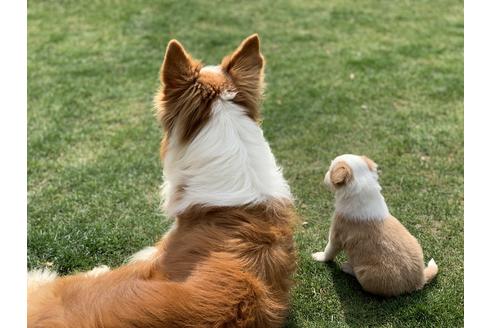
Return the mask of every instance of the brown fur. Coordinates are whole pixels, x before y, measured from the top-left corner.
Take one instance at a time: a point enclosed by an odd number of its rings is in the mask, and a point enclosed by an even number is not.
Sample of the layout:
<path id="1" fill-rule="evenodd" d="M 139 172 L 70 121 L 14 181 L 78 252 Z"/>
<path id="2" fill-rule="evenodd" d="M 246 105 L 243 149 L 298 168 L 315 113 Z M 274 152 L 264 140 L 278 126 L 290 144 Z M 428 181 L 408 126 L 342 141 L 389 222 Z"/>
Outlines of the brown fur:
<path id="1" fill-rule="evenodd" d="M 263 73 L 264 59 L 260 52 L 258 35 L 253 35 L 242 42 L 238 49 L 221 61 L 222 73 L 206 71 L 200 71 L 203 66 L 200 62 L 192 58 L 178 41 L 172 40 L 168 45 L 160 74 L 161 86 L 155 98 L 158 119 L 167 134 L 175 130 L 175 126 L 179 124 L 180 140 L 185 143 L 192 140 L 207 122 L 210 116 L 212 103 L 224 91 L 236 92 L 236 95 L 232 101 L 244 107 L 251 118 L 258 122 L 260 118 L 259 108 L 263 90 Z"/>
<path id="2" fill-rule="evenodd" d="M 340 186 L 345 184 L 349 182 L 352 178 L 352 170 L 348 164 L 343 161 L 341 161 L 338 163 L 331 169 L 330 178 L 334 186 Z"/>
<path id="3" fill-rule="evenodd" d="M 377 164 L 372 160 L 366 156 L 362 156 L 360 157 L 364 160 L 371 171 L 376 171 L 377 169 Z"/>
<path id="4" fill-rule="evenodd" d="M 253 120 L 259 121 L 260 117 L 259 107 L 263 92 L 264 85 L 263 84 L 264 79 L 263 77 L 264 59 L 260 51 L 260 44 L 258 36 L 255 34 L 245 39 L 235 52 L 223 59 L 221 65 L 224 71 L 228 73 L 237 88 L 238 93 L 233 101 L 248 109 L 248 113 Z"/>
<path id="5" fill-rule="evenodd" d="M 342 270 L 355 276 L 365 291 L 382 296 L 394 296 L 420 289 L 437 275 L 437 266 L 431 266 L 425 267 L 422 250 L 419 243 L 397 219 L 390 215 L 386 218 L 364 219 L 359 220 L 352 217 L 345 217 L 341 214 L 336 213 L 330 228 L 329 241 L 324 253 L 324 257 L 320 259 L 315 256 L 321 253 L 313 254 L 314 259 L 332 261 L 340 251 L 344 250 L 350 260 L 342 265 Z M 351 179 L 356 179 L 353 183 L 357 183 L 357 179 L 353 175 L 351 167 L 344 161 L 341 160 L 330 169 L 330 180 L 336 186 L 335 193 Z M 361 155 L 362 160 L 367 164 L 369 170 L 376 171 L 377 165 L 370 159 Z M 346 203 L 351 200 L 345 199 Z"/>
<path id="6" fill-rule="evenodd" d="M 164 135 L 164 136 L 161 141 L 160 146 L 160 159 L 162 160 L 164 159 L 168 149 L 169 145 L 169 140 L 167 136 L 168 135 Z"/>
<path id="7" fill-rule="evenodd" d="M 80 327 L 84 328 L 103 327 L 133 328 L 140 327 L 280 327 L 287 314 L 292 277 L 296 264 L 292 232 L 296 217 L 291 202 L 286 200 L 271 200 L 262 204 L 233 207 L 208 207 L 194 206 L 186 210 L 176 218 L 175 226 L 155 246 L 158 252 L 148 259 L 131 263 L 94 277 L 81 274 L 59 278 L 28 291 L 28 327 Z M 190 142 L 209 118 L 211 102 L 224 90 L 234 89 L 239 92 L 234 100 L 246 106 L 252 119 L 258 120 L 258 103 L 260 99 L 263 63 L 257 35 L 246 40 L 234 54 L 223 61 L 224 73 L 201 71 L 201 64 L 193 59 L 178 42 L 173 40 L 169 44 L 161 71 L 161 88 L 157 96 L 157 115 L 166 132 L 160 150 L 162 158 L 166 155 L 169 133 L 176 133 L 180 142 Z M 186 186 L 182 185 L 172 197 L 179 197 Z"/>
<path id="8" fill-rule="evenodd" d="M 418 242 L 398 220 L 391 216 L 384 220 L 356 221 L 336 215 L 330 229 L 330 245 L 338 250 L 343 250 L 347 253 L 350 265 L 354 273 L 364 290 L 374 294 L 385 296 L 393 296 L 414 291 L 422 288 L 426 281 L 424 274 L 425 269 L 422 250 Z"/>
<path id="9" fill-rule="evenodd" d="M 280 201 L 252 207 L 212 208 L 193 207 L 177 218 L 176 227 L 157 244 L 160 252 L 152 260 L 130 264 L 96 277 L 87 277 L 82 274 L 60 278 L 30 294 L 28 304 L 28 327 L 279 327 L 284 320 L 288 306 L 288 292 L 292 282 L 291 277 L 295 267 L 295 258 L 292 237 L 292 227 L 295 215 L 291 206 Z"/>
<path id="10" fill-rule="evenodd" d="M 161 69 L 160 77 L 161 79 L 161 87 L 159 92 L 156 96 L 157 113 L 158 119 L 169 134 L 175 129 L 180 116 L 186 123 L 181 126 L 179 138 L 184 141 L 188 141 L 192 139 L 201 126 L 207 122 L 210 112 L 210 95 L 206 94 L 202 85 L 197 82 L 202 64 L 194 59 L 189 55 L 178 41 L 174 40 L 169 42 Z"/>

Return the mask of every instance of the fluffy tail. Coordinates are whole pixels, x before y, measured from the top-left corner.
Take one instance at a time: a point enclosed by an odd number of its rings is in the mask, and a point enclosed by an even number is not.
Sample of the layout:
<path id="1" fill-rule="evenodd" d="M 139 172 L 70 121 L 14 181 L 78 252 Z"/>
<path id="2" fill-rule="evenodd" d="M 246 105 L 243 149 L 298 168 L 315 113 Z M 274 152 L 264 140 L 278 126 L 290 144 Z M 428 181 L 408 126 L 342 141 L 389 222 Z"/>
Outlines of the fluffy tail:
<path id="1" fill-rule="evenodd" d="M 161 278 L 155 268 L 141 268 L 142 262 L 132 264 L 92 277 L 85 274 L 65 277 L 60 292 L 32 294 L 28 302 L 28 327 L 76 327 L 80 326 L 121 327 L 125 326 L 144 327 L 181 327 L 185 328 L 202 327 L 245 328 L 281 327 L 288 311 L 287 304 L 287 296 L 270 293 L 268 286 L 254 275 L 244 271 L 242 263 L 228 254 L 210 253 L 210 258 L 204 259 L 184 281 L 171 281 Z M 41 271 L 38 276 L 52 278 L 52 273 Z M 78 310 L 83 307 L 83 322 Z M 146 275 L 145 279 L 138 278 L 139 275 Z"/>
<path id="2" fill-rule="evenodd" d="M 434 259 L 431 259 L 428 263 L 426 269 L 425 267 L 424 272 L 425 284 L 429 283 L 430 281 L 434 279 L 438 272 L 438 267 Z"/>
<path id="3" fill-rule="evenodd" d="M 46 268 L 44 269 L 39 269 L 33 270 L 28 272 L 27 279 L 27 285 L 28 291 L 31 291 L 37 289 L 38 287 L 48 283 L 56 279 L 57 277 L 57 273 Z"/>

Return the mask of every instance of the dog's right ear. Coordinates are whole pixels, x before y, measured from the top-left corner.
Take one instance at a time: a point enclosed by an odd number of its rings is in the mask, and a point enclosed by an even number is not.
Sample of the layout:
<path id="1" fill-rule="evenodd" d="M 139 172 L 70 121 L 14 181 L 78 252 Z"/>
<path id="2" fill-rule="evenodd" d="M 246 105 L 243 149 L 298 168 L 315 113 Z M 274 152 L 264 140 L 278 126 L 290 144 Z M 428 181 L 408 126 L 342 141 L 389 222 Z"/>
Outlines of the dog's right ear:
<path id="1" fill-rule="evenodd" d="M 232 75 L 233 79 L 245 80 L 249 79 L 258 80 L 262 78 L 262 72 L 264 61 L 263 57 L 260 51 L 260 42 L 257 34 L 253 34 L 244 40 L 238 48 L 230 55 L 224 58 L 221 65 L 225 71 Z"/>
<path id="2" fill-rule="evenodd" d="M 181 44 L 176 40 L 171 40 L 168 44 L 166 52 L 160 73 L 160 79 L 166 90 L 174 90 L 186 87 L 193 81 L 197 74 L 196 70 L 197 62 L 192 59 L 191 55 L 189 55 Z"/>
<path id="3" fill-rule="evenodd" d="M 330 180 L 335 187 L 340 187 L 347 184 L 352 178 L 352 170 L 349 165 L 343 162 L 338 162 L 331 170 Z"/>
<path id="4" fill-rule="evenodd" d="M 223 58 L 221 65 L 223 71 L 229 75 L 237 89 L 238 93 L 233 101 L 247 108 L 251 117 L 255 120 L 259 120 L 259 103 L 262 97 L 263 89 L 263 77 L 264 59 L 260 50 L 260 41 L 257 34 L 253 34 L 244 40 L 236 50 L 231 54 Z"/>

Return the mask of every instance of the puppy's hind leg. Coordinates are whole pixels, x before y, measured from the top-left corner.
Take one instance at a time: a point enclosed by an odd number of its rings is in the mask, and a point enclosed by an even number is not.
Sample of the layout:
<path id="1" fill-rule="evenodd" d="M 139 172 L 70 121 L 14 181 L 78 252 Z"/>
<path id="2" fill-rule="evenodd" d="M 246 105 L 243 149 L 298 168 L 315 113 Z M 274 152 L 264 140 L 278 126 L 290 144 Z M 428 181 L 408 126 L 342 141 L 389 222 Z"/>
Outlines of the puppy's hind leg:
<path id="1" fill-rule="evenodd" d="M 346 273 L 350 275 L 355 276 L 355 274 L 352 267 L 349 262 L 344 262 L 341 266 L 341 270 Z"/>

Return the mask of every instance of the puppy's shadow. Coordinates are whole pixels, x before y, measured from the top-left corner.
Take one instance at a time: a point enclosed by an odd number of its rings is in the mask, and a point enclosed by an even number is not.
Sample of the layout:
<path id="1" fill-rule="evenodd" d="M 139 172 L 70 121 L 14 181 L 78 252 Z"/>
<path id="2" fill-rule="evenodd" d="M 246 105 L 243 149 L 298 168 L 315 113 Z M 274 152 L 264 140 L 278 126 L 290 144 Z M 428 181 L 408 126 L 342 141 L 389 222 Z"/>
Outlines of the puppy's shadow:
<path id="1" fill-rule="evenodd" d="M 429 289 L 434 283 L 424 286 L 423 290 L 417 291 L 411 294 L 389 298 L 385 298 L 373 295 L 363 291 L 356 278 L 343 272 L 337 263 L 331 262 L 325 264 L 327 274 L 331 276 L 334 287 L 334 291 L 338 295 L 347 325 L 353 327 L 393 326 L 398 327 L 405 323 L 412 321 L 418 324 L 423 320 L 424 322 L 429 319 L 438 321 L 434 314 L 430 313 L 425 305 L 427 302 L 427 294 Z M 429 318 L 429 315 L 434 316 L 434 318 Z"/>

